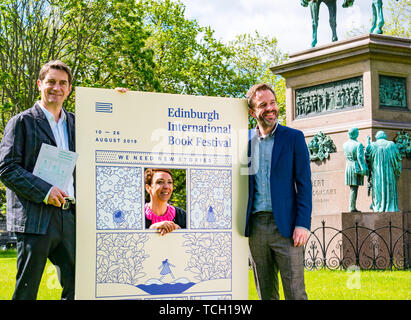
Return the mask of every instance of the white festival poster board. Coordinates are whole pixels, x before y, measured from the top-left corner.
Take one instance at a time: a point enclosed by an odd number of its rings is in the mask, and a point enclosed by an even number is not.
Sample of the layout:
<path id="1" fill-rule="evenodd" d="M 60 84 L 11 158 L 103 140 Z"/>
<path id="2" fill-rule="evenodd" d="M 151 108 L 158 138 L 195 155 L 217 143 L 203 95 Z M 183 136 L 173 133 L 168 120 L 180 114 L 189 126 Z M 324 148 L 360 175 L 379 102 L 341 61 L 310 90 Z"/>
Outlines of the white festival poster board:
<path id="1" fill-rule="evenodd" d="M 137 92 L 120 93 L 113 90 L 78 87 L 76 91 L 76 151 L 79 155 L 76 168 L 76 225 L 77 229 L 76 260 L 76 299 L 248 299 L 248 241 L 243 235 L 248 192 L 248 176 L 240 174 L 247 166 L 247 109 L 245 100 L 237 99 Z M 182 169 L 185 173 L 187 227 L 162 236 L 158 232 L 145 228 L 144 199 L 144 169 L 157 168 Z"/>

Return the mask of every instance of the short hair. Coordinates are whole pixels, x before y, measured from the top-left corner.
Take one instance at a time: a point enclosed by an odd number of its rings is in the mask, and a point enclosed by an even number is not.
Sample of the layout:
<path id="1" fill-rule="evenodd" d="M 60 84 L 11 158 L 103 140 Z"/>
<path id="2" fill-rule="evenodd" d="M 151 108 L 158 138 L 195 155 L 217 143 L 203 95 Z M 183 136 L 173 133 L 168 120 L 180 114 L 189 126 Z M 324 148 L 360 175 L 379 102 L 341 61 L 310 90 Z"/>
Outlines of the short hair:
<path id="1" fill-rule="evenodd" d="M 156 172 L 163 172 L 168 173 L 171 177 L 174 182 L 174 180 L 173 175 L 171 171 L 172 170 L 160 168 L 149 168 L 145 170 L 145 184 L 147 185 L 151 185 L 153 177 Z"/>
<path id="2" fill-rule="evenodd" d="M 359 132 L 358 128 L 354 127 L 350 129 L 349 128 L 348 134 L 350 138 L 353 138 L 358 137 L 358 130 Z"/>
<path id="3" fill-rule="evenodd" d="M 277 101 L 276 95 L 274 90 L 269 84 L 265 83 L 261 83 L 253 86 L 249 89 L 246 95 L 247 100 L 249 109 L 254 109 L 254 98 L 257 92 L 260 91 L 268 90 L 272 92 L 274 96 L 276 103 Z"/>
<path id="4" fill-rule="evenodd" d="M 44 80 L 46 76 L 50 69 L 61 70 L 67 73 L 69 85 L 73 84 L 72 83 L 72 78 L 73 78 L 71 70 L 68 65 L 67 65 L 63 62 L 59 60 L 52 60 L 43 65 L 39 73 L 39 75 L 38 79 L 40 80 Z"/>
<path id="5" fill-rule="evenodd" d="M 375 137 L 377 140 L 380 139 L 386 139 L 387 141 L 387 136 L 385 132 L 383 131 L 378 131 L 375 136 Z"/>

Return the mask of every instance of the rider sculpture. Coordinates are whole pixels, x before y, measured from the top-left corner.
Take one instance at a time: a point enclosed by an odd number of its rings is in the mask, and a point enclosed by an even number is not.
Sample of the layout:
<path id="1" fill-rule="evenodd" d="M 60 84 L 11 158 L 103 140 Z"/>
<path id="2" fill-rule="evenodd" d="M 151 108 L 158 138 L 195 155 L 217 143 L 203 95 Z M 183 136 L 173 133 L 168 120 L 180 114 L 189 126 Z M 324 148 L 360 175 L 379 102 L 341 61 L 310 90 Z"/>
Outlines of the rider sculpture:
<path id="1" fill-rule="evenodd" d="M 311 13 L 313 34 L 312 35 L 312 42 L 311 46 L 314 47 L 317 43 L 317 32 L 319 17 L 319 9 L 322 2 L 323 2 L 327 5 L 329 12 L 329 21 L 332 32 L 332 41 L 338 41 L 337 33 L 336 28 L 336 19 L 337 9 L 336 0 L 301 0 L 301 6 L 307 7 L 309 4 Z M 345 8 L 352 6 L 355 0 L 344 0 L 342 7 Z"/>
<path id="2" fill-rule="evenodd" d="M 336 29 L 336 17 L 337 11 L 336 0 L 301 0 L 301 5 L 305 7 L 310 6 L 312 22 L 313 33 L 312 38 L 312 42 L 311 46 L 314 47 L 317 43 L 317 32 L 319 16 L 319 9 L 322 2 L 326 4 L 329 10 L 329 20 L 330 26 L 332 30 L 332 40 L 333 42 L 338 40 Z M 383 0 L 372 0 L 372 14 L 373 12 L 372 26 L 369 33 L 382 34 L 383 32 L 382 27 L 384 26 L 383 7 Z M 352 6 L 355 0 L 345 0 L 341 7 L 346 8 Z"/>

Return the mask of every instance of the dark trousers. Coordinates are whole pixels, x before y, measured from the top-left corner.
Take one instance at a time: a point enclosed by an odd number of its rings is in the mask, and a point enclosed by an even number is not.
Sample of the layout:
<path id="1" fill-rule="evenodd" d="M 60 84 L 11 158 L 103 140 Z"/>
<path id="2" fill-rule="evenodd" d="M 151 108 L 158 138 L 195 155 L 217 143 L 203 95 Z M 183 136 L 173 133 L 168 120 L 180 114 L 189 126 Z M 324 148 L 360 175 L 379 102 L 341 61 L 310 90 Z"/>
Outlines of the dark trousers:
<path id="1" fill-rule="evenodd" d="M 303 259 L 303 247 L 293 247 L 293 239 L 283 237 L 278 230 L 271 212 L 253 214 L 251 218 L 249 245 L 254 276 L 257 292 L 261 300 L 279 300 L 279 291 L 278 272 L 280 272 L 285 298 L 287 300 L 306 300 L 307 296 L 305 291 Z"/>
<path id="2" fill-rule="evenodd" d="M 20 233 L 16 233 L 17 239 L 17 270 L 15 291 L 12 298 L 15 300 L 36 300 L 39 286 L 46 263 L 48 258 L 56 267 L 60 283 L 63 289 L 61 299 L 68 300 L 74 299 L 75 259 L 75 220 L 74 215 L 71 210 L 60 211 L 56 214 L 52 214 L 46 235 Z"/>

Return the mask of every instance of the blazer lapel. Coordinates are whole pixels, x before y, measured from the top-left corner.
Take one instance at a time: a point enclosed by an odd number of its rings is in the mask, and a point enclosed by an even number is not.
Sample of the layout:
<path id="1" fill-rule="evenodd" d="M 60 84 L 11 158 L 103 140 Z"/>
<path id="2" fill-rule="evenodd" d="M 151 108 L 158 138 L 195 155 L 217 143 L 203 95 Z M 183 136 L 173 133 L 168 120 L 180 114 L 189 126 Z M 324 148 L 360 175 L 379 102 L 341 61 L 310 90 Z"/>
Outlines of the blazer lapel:
<path id="1" fill-rule="evenodd" d="M 271 168 L 275 168 L 277 162 L 282 149 L 286 141 L 285 140 L 283 127 L 282 127 L 279 123 L 275 133 L 275 137 L 272 155 L 272 159 Z"/>
<path id="2" fill-rule="evenodd" d="M 39 128 L 50 138 L 54 145 L 55 146 L 57 146 L 54 136 L 49 123 L 40 107 L 37 102 L 36 103 L 33 108 L 33 112 L 34 116 L 35 117 Z"/>
<path id="3" fill-rule="evenodd" d="M 69 150 L 71 151 L 75 151 L 75 141 L 74 126 L 75 126 L 74 122 L 74 118 L 67 112 L 63 109 L 63 112 L 65 112 L 67 121 L 67 130 L 68 138 Z"/>
<path id="4" fill-rule="evenodd" d="M 256 129 L 254 128 L 249 130 L 248 153 L 248 160 L 249 158 L 248 167 L 249 171 L 248 173 L 250 177 L 250 178 L 255 175 L 258 169 L 259 161 L 259 155 L 255 153 L 259 150 L 255 148 L 258 142 L 258 137 L 256 133 Z"/>

